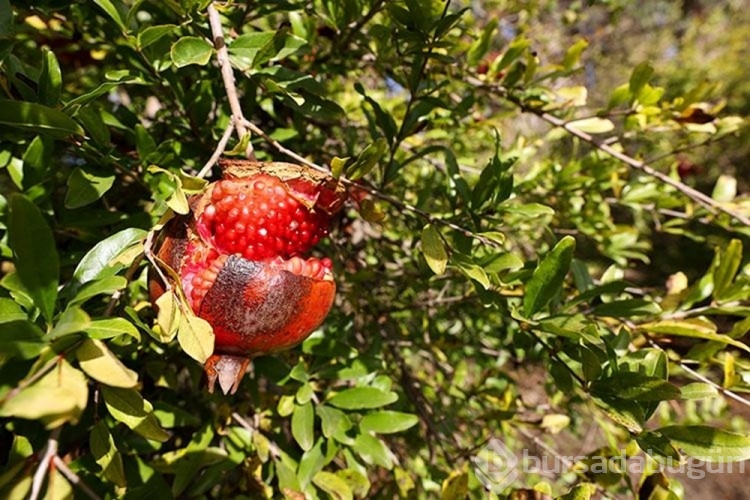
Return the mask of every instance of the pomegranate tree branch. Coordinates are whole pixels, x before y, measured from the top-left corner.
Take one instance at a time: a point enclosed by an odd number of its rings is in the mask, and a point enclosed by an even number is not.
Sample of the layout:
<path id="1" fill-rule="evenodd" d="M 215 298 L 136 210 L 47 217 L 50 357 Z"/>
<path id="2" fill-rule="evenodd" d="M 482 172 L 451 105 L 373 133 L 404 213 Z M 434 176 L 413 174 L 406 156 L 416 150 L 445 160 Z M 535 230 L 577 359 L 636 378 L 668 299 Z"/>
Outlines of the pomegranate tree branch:
<path id="1" fill-rule="evenodd" d="M 219 15 L 213 1 L 207 7 L 208 18 L 212 33 L 214 46 L 217 52 L 217 59 L 220 69 L 232 115 L 232 121 L 237 131 L 237 134 L 240 141 L 249 133 L 244 124 L 245 120 L 238 98 L 233 69 L 232 69 Z M 246 152 L 247 159 L 255 160 L 252 144 L 248 141 Z"/>
<path id="2" fill-rule="evenodd" d="M 102 498 L 94 492 L 86 483 L 82 481 L 80 477 L 68 467 L 68 466 L 59 456 L 55 455 L 53 459 L 55 466 L 68 480 L 72 484 L 76 486 L 87 496 L 93 500 L 99 500 Z"/>
<path id="3" fill-rule="evenodd" d="M 59 434 L 61 430 L 61 426 L 52 431 L 46 445 L 45 444 L 44 452 L 40 460 L 39 465 L 33 477 L 31 491 L 29 498 L 29 500 L 37 500 L 40 496 L 45 477 L 55 456 L 57 455 Z"/>
<path id="4" fill-rule="evenodd" d="M 224 152 L 235 127 L 233 122 L 230 123 L 221 138 L 213 154 L 196 176 L 203 179 L 208 174 Z"/>
<path id="5" fill-rule="evenodd" d="M 720 211 L 746 226 L 750 226 L 750 217 L 731 209 L 707 195 L 653 168 L 648 162 L 639 160 L 617 150 L 608 143 L 597 138 L 577 128 L 566 121 L 540 109 L 529 106 L 514 96 L 504 87 L 487 83 L 473 77 L 467 77 L 465 82 L 473 86 L 496 94 L 517 106 L 521 111 L 533 114 L 542 120 L 556 127 L 561 128 L 570 134 L 587 143 L 609 156 L 614 158 L 631 167 L 659 180 L 675 189 L 705 208 L 709 212 L 715 215 Z"/>
<path id="6" fill-rule="evenodd" d="M 432 215 L 418 208 L 395 197 L 385 194 L 374 188 L 365 184 L 351 181 L 341 176 L 338 180 L 343 184 L 350 187 L 361 190 L 402 210 L 414 213 L 434 224 L 444 226 L 461 233 L 470 238 L 475 239 L 483 244 L 491 247 L 500 248 L 499 244 L 479 234 L 450 222 Z M 243 124 L 254 133 L 262 138 L 281 153 L 311 168 L 324 172 L 329 172 L 329 170 L 308 160 L 295 152 L 285 147 L 251 122 L 245 120 Z"/>

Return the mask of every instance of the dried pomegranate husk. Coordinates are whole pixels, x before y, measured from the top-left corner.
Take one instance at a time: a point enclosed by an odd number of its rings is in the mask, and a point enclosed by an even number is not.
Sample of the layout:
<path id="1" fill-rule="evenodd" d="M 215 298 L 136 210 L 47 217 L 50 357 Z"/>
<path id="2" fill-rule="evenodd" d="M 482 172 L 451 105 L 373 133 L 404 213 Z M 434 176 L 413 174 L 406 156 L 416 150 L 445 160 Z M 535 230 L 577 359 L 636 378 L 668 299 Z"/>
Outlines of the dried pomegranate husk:
<path id="1" fill-rule="evenodd" d="M 191 213 L 172 218 L 164 227 L 157 256 L 180 276 L 182 287 L 194 313 L 211 324 L 215 335 L 215 351 L 205 364 L 210 392 L 218 379 L 224 393 L 235 392 L 252 357 L 289 349 L 303 340 L 323 322 L 333 304 L 336 288 L 330 267 L 330 260 L 306 259 L 296 255 L 278 255 L 262 260 L 251 260 L 242 256 L 240 252 L 230 253 L 216 244 L 216 231 L 227 229 L 213 227 L 204 212 L 218 197 L 211 195 L 221 182 L 225 191 L 254 193 L 252 181 L 271 177 L 280 181 L 289 197 L 287 205 L 303 206 L 314 215 L 310 220 L 328 223 L 330 216 L 341 208 L 346 198 L 345 188 L 326 173 L 295 164 L 226 160 L 221 162 L 224 172 L 222 181 L 211 183 L 204 192 L 189 199 Z M 166 287 L 156 273 L 152 273 L 149 283 L 152 304 L 165 292 Z"/>

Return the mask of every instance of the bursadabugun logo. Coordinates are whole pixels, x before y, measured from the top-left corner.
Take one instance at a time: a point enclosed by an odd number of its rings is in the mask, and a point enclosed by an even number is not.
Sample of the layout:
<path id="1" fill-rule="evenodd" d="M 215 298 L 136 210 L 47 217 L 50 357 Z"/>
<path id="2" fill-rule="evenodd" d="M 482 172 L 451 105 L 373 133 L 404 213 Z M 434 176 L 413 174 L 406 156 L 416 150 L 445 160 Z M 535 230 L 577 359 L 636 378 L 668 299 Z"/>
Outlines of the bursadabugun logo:
<path id="1" fill-rule="evenodd" d="M 517 468 L 519 461 L 517 456 L 499 439 L 494 438 L 489 441 L 487 445 L 474 456 L 471 459 L 474 465 L 474 471 L 477 478 L 488 490 L 498 494 L 503 492 L 517 478 L 518 474 Z"/>

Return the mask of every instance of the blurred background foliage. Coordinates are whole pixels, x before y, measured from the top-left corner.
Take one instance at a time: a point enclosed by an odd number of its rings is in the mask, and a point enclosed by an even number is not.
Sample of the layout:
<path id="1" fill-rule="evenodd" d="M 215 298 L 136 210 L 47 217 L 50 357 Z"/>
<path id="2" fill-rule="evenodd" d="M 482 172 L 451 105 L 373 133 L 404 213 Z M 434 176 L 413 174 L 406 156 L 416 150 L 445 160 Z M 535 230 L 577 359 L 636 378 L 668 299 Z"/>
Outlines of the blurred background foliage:
<path id="1" fill-rule="evenodd" d="M 292 352 L 257 359 L 235 397 L 205 393 L 201 366 L 160 329 L 146 293 L 145 237 L 164 213 L 197 188 L 194 177 L 208 159 L 232 119 L 206 15 L 207 0 L 0 1 L 0 423 L 0 497 L 251 498 L 477 497 L 488 494 L 472 461 L 494 436 L 521 456 L 648 456 L 649 469 L 634 473 L 614 467 L 594 474 L 583 457 L 556 475 L 519 474 L 510 488 L 489 495 L 668 498 L 743 495 L 742 475 L 710 475 L 702 480 L 658 472 L 658 463 L 671 459 L 749 459 L 748 423 L 750 299 L 748 174 L 750 86 L 746 58 L 750 13 L 742 1 L 580 1 L 294 0 L 218 3 L 244 116 L 289 151 L 359 182 L 362 187 L 318 251 L 334 260 L 338 289 L 337 305 L 321 329 Z M 289 160 L 274 144 L 253 133 L 252 142 L 259 160 Z M 238 154 L 243 145 L 232 139 L 227 154 Z"/>

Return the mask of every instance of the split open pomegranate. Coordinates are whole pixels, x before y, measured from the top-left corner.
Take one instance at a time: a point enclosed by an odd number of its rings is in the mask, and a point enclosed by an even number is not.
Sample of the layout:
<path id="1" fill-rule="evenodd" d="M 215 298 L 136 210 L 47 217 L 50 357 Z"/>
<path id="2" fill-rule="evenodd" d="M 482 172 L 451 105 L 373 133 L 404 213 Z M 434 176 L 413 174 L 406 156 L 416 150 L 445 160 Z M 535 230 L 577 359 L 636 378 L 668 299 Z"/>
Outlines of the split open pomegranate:
<path id="1" fill-rule="evenodd" d="M 223 392 L 235 392 L 252 356 L 285 350 L 301 342 L 324 321 L 333 303 L 335 291 L 331 259 L 304 257 L 327 233 L 331 215 L 342 207 L 347 192 L 337 181 L 324 173 L 294 164 L 239 161 L 223 161 L 224 175 L 222 180 L 208 185 L 205 192 L 190 199 L 191 213 L 171 219 L 163 231 L 164 237 L 156 255 L 180 276 L 180 284 L 194 313 L 210 323 L 215 333 L 215 350 L 205 367 L 211 392 L 218 380 Z M 167 288 L 156 275 L 150 279 L 150 294 L 153 303 Z"/>

